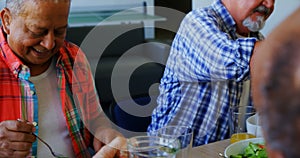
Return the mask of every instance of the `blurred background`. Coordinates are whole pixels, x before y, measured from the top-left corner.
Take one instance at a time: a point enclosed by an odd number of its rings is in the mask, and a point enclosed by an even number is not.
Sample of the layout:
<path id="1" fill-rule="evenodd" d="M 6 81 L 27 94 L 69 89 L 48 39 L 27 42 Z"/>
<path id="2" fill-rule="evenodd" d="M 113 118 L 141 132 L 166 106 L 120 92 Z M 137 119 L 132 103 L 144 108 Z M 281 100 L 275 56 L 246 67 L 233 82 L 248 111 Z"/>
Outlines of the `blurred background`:
<path id="1" fill-rule="evenodd" d="M 209 5 L 213 0 L 155 0 L 112 0 L 106 1 L 108 0 L 72 0 L 72 11 L 77 10 L 91 10 L 89 9 L 96 10 L 94 9 L 101 10 L 114 10 L 123 9 L 131 7 L 137 7 L 138 5 L 142 6 L 144 1 L 149 6 L 161 6 L 171 8 L 186 13 L 193 9 Z M 300 0 L 277 0 L 275 6 L 275 11 L 267 22 L 265 27 L 262 32 L 266 35 L 275 27 L 287 16 L 295 9 L 300 6 Z M 158 37 L 166 40 L 170 40 L 167 38 L 172 38 L 173 36 L 166 33 L 161 35 L 161 32 L 157 31 L 156 34 Z M 154 32 L 152 32 L 156 30 L 149 30 L 148 34 L 146 34 L 148 37 L 153 38 Z M 4 6 L 6 0 L 0 0 L 0 9 Z M 148 14 L 154 14 L 155 10 L 152 8 L 148 10 Z M 159 13 L 162 14 L 164 13 Z"/>

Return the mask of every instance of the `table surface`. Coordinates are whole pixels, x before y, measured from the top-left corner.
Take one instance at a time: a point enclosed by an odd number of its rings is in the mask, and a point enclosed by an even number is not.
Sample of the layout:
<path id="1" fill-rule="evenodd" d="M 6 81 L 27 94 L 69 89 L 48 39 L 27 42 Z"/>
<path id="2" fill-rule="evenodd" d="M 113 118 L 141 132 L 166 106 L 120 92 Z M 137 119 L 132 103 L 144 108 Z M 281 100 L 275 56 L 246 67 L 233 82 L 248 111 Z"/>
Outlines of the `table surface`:
<path id="1" fill-rule="evenodd" d="M 230 145 L 230 140 L 228 139 L 220 141 L 219 141 L 205 145 L 204 145 L 197 147 L 192 148 L 191 155 L 190 157 L 193 158 L 218 158 L 220 153 L 224 154 L 224 151 L 227 146 Z"/>

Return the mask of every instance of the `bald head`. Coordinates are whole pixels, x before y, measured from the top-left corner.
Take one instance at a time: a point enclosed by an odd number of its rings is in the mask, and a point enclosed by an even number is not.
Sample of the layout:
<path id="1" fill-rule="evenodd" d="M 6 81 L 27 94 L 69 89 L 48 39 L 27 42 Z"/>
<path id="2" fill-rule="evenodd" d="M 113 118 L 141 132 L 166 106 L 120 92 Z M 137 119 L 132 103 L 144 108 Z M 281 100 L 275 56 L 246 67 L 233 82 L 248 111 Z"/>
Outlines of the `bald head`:
<path id="1" fill-rule="evenodd" d="M 286 41 L 282 41 L 281 46 L 275 51 L 280 52 L 270 57 L 270 61 L 263 71 L 267 76 L 263 80 L 258 83 L 259 87 L 261 102 L 258 106 L 261 113 L 262 122 L 265 132 L 265 138 L 268 143 L 270 150 L 279 151 L 287 158 L 290 157 L 300 157 L 300 119 L 300 54 L 300 33 L 296 36 L 291 34 L 291 38 L 287 39 Z"/>
<path id="2" fill-rule="evenodd" d="M 296 58 L 297 58 L 300 45 L 299 43 L 300 35 L 300 8 L 296 11 L 271 32 L 259 49 L 255 58 L 255 63 L 251 70 L 251 74 L 252 78 L 254 101 L 256 106 L 263 104 L 262 101 L 261 92 L 266 91 L 266 85 L 272 86 L 270 84 L 270 79 L 277 75 L 282 80 L 289 80 L 288 86 L 299 87 L 300 84 L 298 80 L 300 71 L 299 73 L 298 67 L 300 66 L 300 62 L 297 62 Z M 274 74 L 279 71 L 284 71 L 279 73 L 288 73 L 285 75 L 294 76 L 294 78 L 284 78 L 284 76 L 279 74 Z M 293 71 L 290 69 L 294 69 Z"/>
<path id="3" fill-rule="evenodd" d="M 290 16 L 275 29 L 272 32 L 266 39 L 257 53 L 260 53 L 257 57 L 256 62 L 251 71 L 254 104 L 261 113 L 262 120 L 262 124 L 265 134 L 264 134 L 269 152 L 270 156 L 275 158 L 281 156 L 287 158 L 300 157 L 300 76 L 300 8 Z"/>

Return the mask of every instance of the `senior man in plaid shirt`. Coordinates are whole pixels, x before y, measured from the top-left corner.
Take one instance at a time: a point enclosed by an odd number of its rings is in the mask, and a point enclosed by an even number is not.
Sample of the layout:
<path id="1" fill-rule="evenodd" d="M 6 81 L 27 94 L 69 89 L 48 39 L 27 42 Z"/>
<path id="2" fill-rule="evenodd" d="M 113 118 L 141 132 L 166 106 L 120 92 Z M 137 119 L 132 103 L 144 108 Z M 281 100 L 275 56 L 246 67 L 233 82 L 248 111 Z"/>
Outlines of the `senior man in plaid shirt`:
<path id="1" fill-rule="evenodd" d="M 75 45 L 65 40 L 69 12 L 71 1 L 67 0 L 6 0 L 6 6 L 1 12 L 2 26 L 0 30 L 0 149 L 0 157 L 24 157 L 28 156 L 47 157 L 53 157 L 44 144 L 37 142 L 33 132 L 50 144 L 54 151 L 69 157 L 85 158 L 92 157 L 96 151 L 95 157 L 110 157 L 121 156 L 116 148 L 120 148 L 126 142 L 122 135 L 110 128 L 109 124 L 103 114 L 95 88 L 93 79 L 89 65 L 83 52 Z"/>
<path id="2" fill-rule="evenodd" d="M 265 20 L 269 17 L 274 8 L 274 0 L 215 0 L 210 6 L 193 10 L 184 18 L 176 35 L 172 45 L 170 53 L 160 85 L 160 94 L 157 100 L 158 106 L 154 111 L 152 115 L 152 121 L 147 131 L 152 131 L 167 125 L 181 125 L 190 126 L 194 131 L 193 145 L 197 146 L 224 139 L 229 137 L 228 122 L 230 107 L 239 105 L 242 100 L 247 104 L 252 105 L 249 80 L 250 80 L 250 73 L 251 57 L 258 47 L 263 37 L 258 31 L 263 28 Z"/>

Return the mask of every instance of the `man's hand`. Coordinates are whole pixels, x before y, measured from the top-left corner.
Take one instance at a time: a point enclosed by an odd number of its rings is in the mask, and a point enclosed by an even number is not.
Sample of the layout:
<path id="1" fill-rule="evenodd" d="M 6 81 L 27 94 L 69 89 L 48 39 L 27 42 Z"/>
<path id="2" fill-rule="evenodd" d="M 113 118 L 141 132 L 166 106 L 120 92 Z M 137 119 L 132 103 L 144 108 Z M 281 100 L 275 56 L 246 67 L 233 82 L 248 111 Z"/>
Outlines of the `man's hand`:
<path id="1" fill-rule="evenodd" d="M 94 147 L 95 151 L 98 151 L 94 156 L 93 158 L 112 158 L 116 157 L 123 158 L 121 157 L 127 158 L 126 145 L 126 138 L 124 137 L 118 132 L 112 129 L 106 128 L 98 128 L 95 134 L 94 143 Z"/>
<path id="2" fill-rule="evenodd" d="M 30 123 L 23 122 L 15 120 L 8 120 L 10 121 L 6 121 L 0 122 L 0 157 L 25 157 L 29 155 L 32 144 L 36 139 L 31 133 L 35 130 L 34 126 Z"/>

